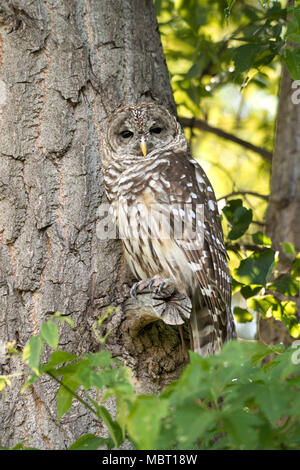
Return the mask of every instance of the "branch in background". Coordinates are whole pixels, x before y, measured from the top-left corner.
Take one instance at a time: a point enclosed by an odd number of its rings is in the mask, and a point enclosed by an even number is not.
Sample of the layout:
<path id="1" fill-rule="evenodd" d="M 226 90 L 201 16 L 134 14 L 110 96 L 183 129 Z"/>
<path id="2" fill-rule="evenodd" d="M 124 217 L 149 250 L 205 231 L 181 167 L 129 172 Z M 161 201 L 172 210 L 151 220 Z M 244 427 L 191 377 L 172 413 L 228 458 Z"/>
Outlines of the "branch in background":
<path id="1" fill-rule="evenodd" d="M 252 222 L 250 223 L 263 227 L 265 227 L 266 223 L 258 221 L 252 220 Z"/>
<path id="2" fill-rule="evenodd" d="M 245 251 L 264 252 L 266 248 L 267 247 L 262 246 L 247 244 L 236 243 L 231 245 L 227 244 L 226 246 L 226 250 L 236 252 L 237 250 L 241 251 Z"/>
<path id="3" fill-rule="evenodd" d="M 189 118 L 179 117 L 179 122 L 183 127 L 187 127 L 200 129 L 204 131 L 212 133 L 220 137 L 238 144 L 261 155 L 264 159 L 271 163 L 272 160 L 272 153 L 265 149 L 257 146 L 249 142 L 239 138 L 232 134 L 210 125 L 205 121 L 201 119 Z"/>
<path id="4" fill-rule="evenodd" d="M 250 191 L 235 191 L 228 194 L 218 198 L 217 201 L 219 201 L 223 199 L 227 199 L 230 197 L 238 195 L 248 195 L 256 197 L 263 199 L 267 201 L 269 200 L 269 195 L 262 195 L 262 194 Z"/>

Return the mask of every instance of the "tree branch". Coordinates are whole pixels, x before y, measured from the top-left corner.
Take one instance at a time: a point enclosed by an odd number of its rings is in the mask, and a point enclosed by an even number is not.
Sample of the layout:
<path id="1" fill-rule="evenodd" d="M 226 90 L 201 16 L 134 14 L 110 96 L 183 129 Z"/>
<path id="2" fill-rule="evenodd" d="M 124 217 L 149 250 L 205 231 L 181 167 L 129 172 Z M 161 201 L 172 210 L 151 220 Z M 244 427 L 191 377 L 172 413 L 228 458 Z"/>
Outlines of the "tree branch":
<path id="1" fill-rule="evenodd" d="M 204 131 L 212 133 L 224 139 L 229 140 L 257 153 L 270 163 L 272 160 L 272 153 L 265 149 L 257 146 L 234 135 L 223 130 L 210 125 L 205 121 L 201 119 L 191 118 L 179 117 L 180 124 L 184 127 L 196 128 Z"/>
<path id="2" fill-rule="evenodd" d="M 265 246 L 261 246 L 250 244 L 246 244 L 237 243 L 229 245 L 227 243 L 226 248 L 226 250 L 236 252 L 237 250 L 244 251 L 264 252 L 266 248 Z"/>
<path id="3" fill-rule="evenodd" d="M 219 201 L 223 199 L 227 199 L 230 197 L 238 195 L 248 195 L 256 197 L 263 199 L 267 201 L 269 200 L 269 195 L 263 195 L 259 193 L 250 191 L 235 191 L 218 198 L 217 201 Z"/>

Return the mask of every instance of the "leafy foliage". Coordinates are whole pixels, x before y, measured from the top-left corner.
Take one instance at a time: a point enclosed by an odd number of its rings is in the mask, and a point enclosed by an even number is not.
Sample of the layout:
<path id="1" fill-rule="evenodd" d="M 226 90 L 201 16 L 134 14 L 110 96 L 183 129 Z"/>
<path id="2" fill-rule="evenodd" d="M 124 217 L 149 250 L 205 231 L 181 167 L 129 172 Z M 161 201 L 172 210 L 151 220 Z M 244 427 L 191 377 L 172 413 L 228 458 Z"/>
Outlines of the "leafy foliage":
<path id="1" fill-rule="evenodd" d="M 240 240 L 252 223 L 252 216 L 243 205 L 241 199 L 231 199 L 222 210 L 230 227 L 227 238 L 227 247 L 230 253 L 239 255 L 234 268 L 231 262 L 231 273 L 233 280 L 234 292 L 240 292 L 242 296 L 247 302 L 248 309 L 237 307 L 233 311 L 237 320 L 241 322 L 251 321 L 253 317 L 251 311 L 257 312 L 264 317 L 271 317 L 284 322 L 291 335 L 296 338 L 300 336 L 300 325 L 298 320 L 295 301 L 299 293 L 300 280 L 299 265 L 300 254 L 297 255 L 291 243 L 282 243 L 285 253 L 291 257 L 290 271 L 284 274 L 277 271 L 278 256 L 272 247 L 272 242 L 267 236 L 260 232 L 252 234 L 253 245 L 243 245 Z"/>
<path id="2" fill-rule="evenodd" d="M 11 343 L 7 350 L 26 364 L 27 379 L 21 393 L 42 378 L 54 381 L 59 384 L 56 400 L 58 422 L 69 412 L 76 399 L 104 424 L 109 434 L 108 439 L 86 433 L 68 448 L 76 450 L 120 447 L 127 437 L 138 449 L 297 449 L 300 444 L 300 355 L 297 341 L 288 351 L 281 346 L 265 346 L 256 342 L 230 342 L 219 355 L 206 358 L 191 353 L 191 361 L 178 380 L 170 385 L 158 396 L 141 395 L 134 391 L 130 371 L 105 350 L 80 357 L 59 349 L 59 323 L 73 321 L 57 314 L 41 326 L 40 334 L 31 337 L 20 354 Z M 180 115 L 216 120 L 245 139 L 255 134 L 256 144 L 271 148 L 273 137 L 273 117 L 255 107 L 257 96 L 269 97 L 268 93 L 277 93 L 279 63 L 285 62 L 293 79 L 300 79 L 299 63 L 300 37 L 300 6 L 289 7 L 277 1 L 199 0 L 155 0 L 155 6 L 175 97 Z M 244 196 L 240 199 L 224 198 L 223 219 L 234 290 L 240 293 L 247 303 L 247 308 L 235 307 L 234 314 L 239 322 L 251 321 L 253 311 L 284 322 L 294 338 L 300 337 L 300 328 L 296 313 L 295 297 L 299 294 L 300 256 L 289 242 L 281 244 L 292 262 L 288 273 L 278 273 L 278 257 L 268 236 L 257 230 L 255 218 L 261 220 L 266 206 L 265 199 L 259 204 Z M 214 142 L 208 145 L 201 131 L 194 129 L 189 134 L 196 155 L 213 154 L 205 169 L 221 170 L 220 193 L 224 195 L 224 179 L 229 180 L 228 192 L 232 192 L 251 181 L 251 190 L 268 190 L 269 165 L 251 157 L 252 163 L 247 160 L 244 152 L 226 152 L 222 145 L 217 159 Z M 11 386 L 18 373 L 0 376 L 0 392 Z M 108 397 L 115 397 L 116 415 L 112 416 L 105 407 Z M 28 449 L 28 442 L 22 440 L 13 449 Z M 47 362 L 43 362 L 46 344 L 51 350 Z M 96 333 L 101 348 L 107 338 Z M 222 99 L 224 91 L 229 90 L 230 99 Z M 101 402 L 93 398 L 100 389 Z M 262 90 L 264 94 L 259 96 L 256 90 Z"/>
<path id="3" fill-rule="evenodd" d="M 194 353 L 190 353 L 191 363 L 187 366 L 178 380 L 167 387 L 159 396 L 148 396 L 135 393 L 130 371 L 118 361 L 114 360 L 107 350 L 78 357 L 67 352 L 55 349 L 50 355 L 47 363 L 40 363 L 41 348 L 32 347 L 32 337 L 21 354 L 14 350 L 28 365 L 28 379 L 22 391 L 44 375 L 61 384 L 56 397 L 58 421 L 70 410 L 73 400 L 78 400 L 104 424 L 109 434 L 108 439 L 90 434 L 83 435 L 68 448 L 72 450 L 94 450 L 100 448 L 119 448 L 127 437 L 137 449 L 297 449 L 300 444 L 300 350 L 295 348 L 284 350 L 283 346 L 266 346 L 256 342 L 243 342 L 233 341 L 227 344 L 219 355 L 204 358 Z M 112 417 L 104 406 L 109 396 L 114 396 L 117 408 L 116 416 Z M 101 390 L 101 402 L 96 402 L 92 397 L 92 390 Z M 55 319 L 47 321 L 47 328 L 54 332 Z M 13 449 L 27 449 L 27 442 L 20 442 Z M 42 332 L 33 338 L 39 338 L 39 345 L 44 344 Z M 267 357 L 272 359 L 262 365 Z M 45 328 L 43 323 L 41 331 Z"/>

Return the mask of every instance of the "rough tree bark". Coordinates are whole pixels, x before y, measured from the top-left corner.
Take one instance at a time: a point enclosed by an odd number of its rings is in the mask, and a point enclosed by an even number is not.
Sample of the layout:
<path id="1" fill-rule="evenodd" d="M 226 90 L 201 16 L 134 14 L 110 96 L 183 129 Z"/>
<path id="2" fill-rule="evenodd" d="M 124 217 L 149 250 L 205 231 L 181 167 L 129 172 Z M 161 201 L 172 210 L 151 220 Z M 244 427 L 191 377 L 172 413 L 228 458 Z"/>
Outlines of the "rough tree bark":
<path id="1" fill-rule="evenodd" d="M 117 240 L 101 240 L 97 238 L 98 208 L 105 199 L 101 169 L 101 133 L 105 117 L 121 105 L 153 100 L 163 103 L 174 113 L 175 108 L 151 0 L 0 0 L 0 339 L 5 342 L 14 340 L 21 349 L 30 336 L 38 332 L 40 324 L 56 311 L 70 315 L 75 323 L 75 330 L 63 329 L 61 343 L 64 348 L 80 354 L 100 348 L 90 328 L 96 318 L 111 305 L 119 307 L 107 326 L 112 330 L 106 346 L 133 369 L 140 388 L 144 391 L 155 391 L 177 376 L 183 362 L 177 329 L 159 322 L 151 323 L 136 334 L 136 328 L 127 320 L 122 306 L 132 282 L 127 270 L 120 244 Z M 0 445 L 11 446 L 26 438 L 31 446 L 47 449 L 64 448 L 86 432 L 102 433 L 101 427 L 79 403 L 58 424 L 56 419 L 55 386 L 45 379 L 37 383 L 21 396 L 19 390 L 23 382 L 20 378 L 1 400 L 0 417 Z M 15 372 L 19 366 L 17 362 L 8 363 L 1 357 L 2 373 Z"/>
<path id="2" fill-rule="evenodd" d="M 300 132 L 300 115 L 299 92 L 285 66 L 283 66 L 280 89 L 274 153 L 272 164 L 271 187 L 271 195 L 266 218 L 268 234 L 271 238 L 275 249 L 280 251 L 280 270 L 285 271 L 290 267 L 291 260 L 284 252 L 280 242 L 291 242 L 297 251 L 300 251 Z M 287 345 L 294 341 L 281 322 L 271 319 L 260 321 L 260 338 L 269 343 L 277 343 L 282 342 Z M 298 300 L 298 310 L 300 305 Z"/>

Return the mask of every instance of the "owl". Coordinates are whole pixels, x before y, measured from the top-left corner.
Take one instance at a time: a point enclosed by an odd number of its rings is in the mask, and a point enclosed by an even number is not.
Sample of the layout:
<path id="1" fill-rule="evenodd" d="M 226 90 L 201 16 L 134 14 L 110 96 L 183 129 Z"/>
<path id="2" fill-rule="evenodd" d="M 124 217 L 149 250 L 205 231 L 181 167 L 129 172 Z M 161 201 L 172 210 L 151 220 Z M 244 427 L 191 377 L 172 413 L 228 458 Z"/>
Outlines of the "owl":
<path id="1" fill-rule="evenodd" d="M 138 281 L 130 293 L 140 292 L 145 288 L 162 289 L 168 279 L 173 280 L 178 291 L 183 293 L 191 299 L 192 305 L 190 324 L 192 349 L 203 356 L 219 352 L 224 342 L 236 337 L 235 329 L 231 307 L 231 279 L 229 274 L 226 251 L 223 241 L 223 234 L 214 191 L 203 169 L 191 156 L 183 130 L 174 116 L 163 106 L 148 103 L 120 108 L 107 119 L 103 139 L 103 167 L 105 188 L 111 207 L 112 215 L 117 225 L 129 266 Z"/>

